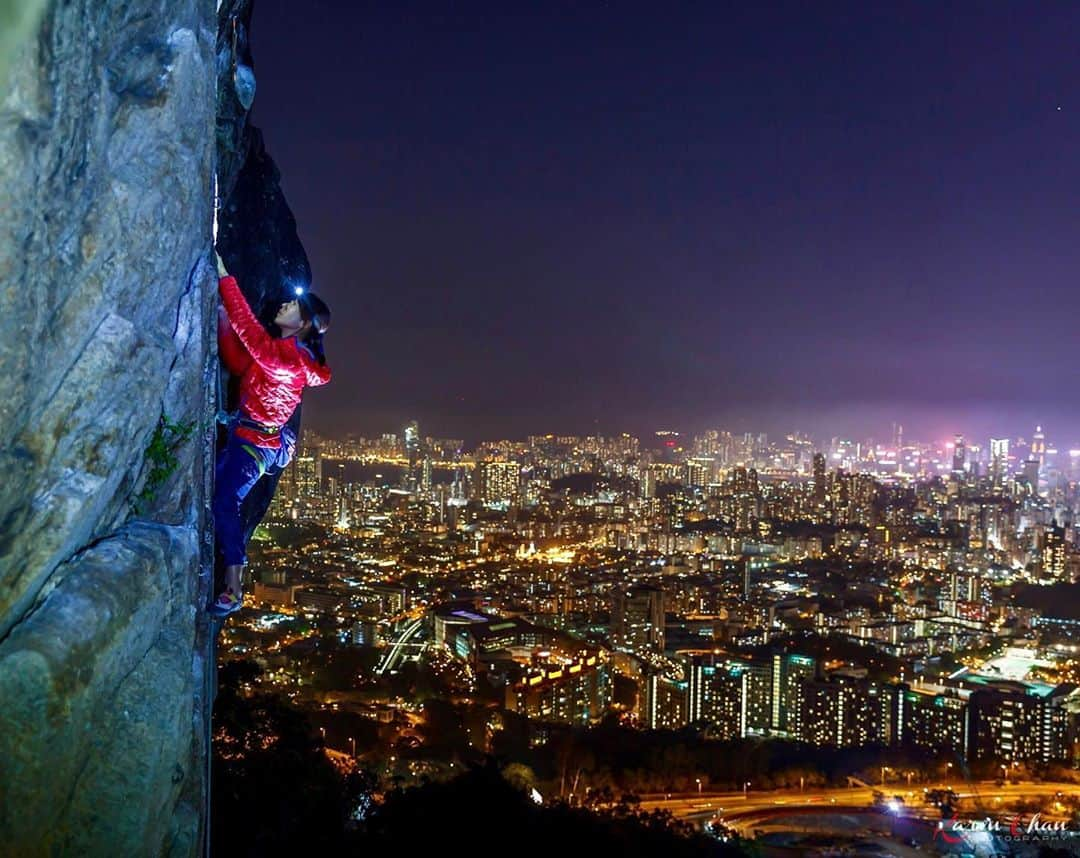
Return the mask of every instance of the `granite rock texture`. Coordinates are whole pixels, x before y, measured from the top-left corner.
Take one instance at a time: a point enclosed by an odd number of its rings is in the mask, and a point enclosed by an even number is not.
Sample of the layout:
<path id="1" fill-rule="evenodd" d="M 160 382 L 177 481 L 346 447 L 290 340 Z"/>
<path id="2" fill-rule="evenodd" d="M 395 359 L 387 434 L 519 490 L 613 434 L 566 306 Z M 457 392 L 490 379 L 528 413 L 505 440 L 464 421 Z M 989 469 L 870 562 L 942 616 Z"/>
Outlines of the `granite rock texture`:
<path id="1" fill-rule="evenodd" d="M 217 9 L 210 0 L 75 0 L 50 4 L 13 51 L 5 44 L 6 84 L 0 93 L 0 353 L 0 610 L 0 852 L 22 855 L 196 855 L 201 849 L 205 792 L 206 624 L 201 608 L 210 584 L 207 503 L 212 458 L 215 283 L 209 252 L 215 150 Z M 147 448 L 161 416 L 193 427 L 190 439 L 175 445 L 168 479 L 146 494 Z"/>
<path id="2" fill-rule="evenodd" d="M 216 279 L 210 255 L 215 163 L 221 200 L 220 248 L 258 314 L 271 317 L 293 282 L 310 283 L 310 270 L 274 165 L 247 115 L 254 82 L 249 45 L 252 0 L 70 0 L 64 3 L 0 2 L 0 212 L 0 419 L 5 435 L 0 462 L 0 853 L 23 855 L 199 855 L 206 840 L 207 735 L 213 691 L 212 632 L 203 610 L 212 585 L 213 544 L 210 512 L 217 411 Z M 164 463 L 148 453 L 162 418 L 191 427 L 190 437 L 163 435 L 171 449 Z M 270 496 L 268 484 L 247 503 L 250 527 L 262 517 Z M 153 487 L 147 477 L 164 464 L 168 476 Z"/>
<path id="3" fill-rule="evenodd" d="M 20 45 L 35 28 L 46 5 L 45 0 L 0 0 L 0 92 L 3 90 L 8 65 L 12 56 L 18 50 Z"/>
<path id="4" fill-rule="evenodd" d="M 202 792 L 188 787 L 202 775 L 203 763 L 193 752 L 193 606 L 200 579 L 198 533 L 190 527 L 135 522 L 64 563 L 64 582 L 52 590 L 42 606 L 14 628 L 0 651 L 0 781 L 4 784 L 0 812 L 6 847 L 18 846 L 14 854 L 71 855 L 195 855 Z"/>

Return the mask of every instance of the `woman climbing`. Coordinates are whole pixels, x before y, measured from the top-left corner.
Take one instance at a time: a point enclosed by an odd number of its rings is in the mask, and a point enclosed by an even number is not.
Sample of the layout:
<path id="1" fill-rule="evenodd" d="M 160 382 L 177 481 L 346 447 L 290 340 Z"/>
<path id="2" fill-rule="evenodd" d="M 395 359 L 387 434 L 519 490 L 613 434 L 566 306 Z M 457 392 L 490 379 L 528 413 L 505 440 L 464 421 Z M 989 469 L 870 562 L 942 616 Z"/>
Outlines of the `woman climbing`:
<path id="1" fill-rule="evenodd" d="M 305 387 L 327 384 L 332 374 L 324 359 L 322 337 L 329 327 L 330 311 L 326 304 L 310 292 L 281 306 L 274 321 L 282 333 L 280 339 L 270 335 L 252 312 L 234 277 L 229 275 L 220 257 L 215 254 L 219 276 L 219 287 L 224 313 L 219 315 L 219 350 L 228 370 L 240 376 L 239 410 L 235 419 L 230 422 L 226 445 L 218 454 L 213 510 L 217 543 L 225 563 L 225 588 L 210 607 L 210 612 L 222 617 L 240 609 L 242 602 L 241 573 L 246 561 L 241 504 L 258 480 L 271 469 L 283 469 L 291 457 L 294 440 L 282 431 L 300 402 Z"/>

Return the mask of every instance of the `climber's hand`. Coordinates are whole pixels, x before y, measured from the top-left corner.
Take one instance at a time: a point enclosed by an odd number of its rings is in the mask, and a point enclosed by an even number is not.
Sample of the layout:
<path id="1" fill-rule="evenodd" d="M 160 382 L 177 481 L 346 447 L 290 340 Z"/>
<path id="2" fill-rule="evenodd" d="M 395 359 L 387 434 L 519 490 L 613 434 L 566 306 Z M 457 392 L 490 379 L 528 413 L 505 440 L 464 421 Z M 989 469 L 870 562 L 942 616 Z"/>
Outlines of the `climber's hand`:
<path id="1" fill-rule="evenodd" d="M 215 259 L 218 273 L 219 277 L 224 277 L 228 275 L 228 272 L 222 259 L 215 249 Z"/>

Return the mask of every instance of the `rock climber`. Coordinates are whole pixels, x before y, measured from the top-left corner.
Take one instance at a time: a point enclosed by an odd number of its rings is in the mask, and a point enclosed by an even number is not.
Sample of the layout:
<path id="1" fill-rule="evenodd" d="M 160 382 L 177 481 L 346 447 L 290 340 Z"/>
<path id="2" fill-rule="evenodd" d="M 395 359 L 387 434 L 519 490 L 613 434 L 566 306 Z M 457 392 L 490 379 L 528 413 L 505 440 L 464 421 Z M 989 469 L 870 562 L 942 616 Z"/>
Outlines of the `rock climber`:
<path id="1" fill-rule="evenodd" d="M 221 302 L 218 330 L 220 355 L 228 371 L 240 377 L 238 410 L 228 426 L 227 441 L 217 458 L 213 512 L 217 544 L 225 565 L 225 588 L 208 609 L 213 615 L 226 616 L 242 606 L 241 574 L 247 559 L 240 504 L 262 476 L 285 468 L 292 456 L 296 440 L 285 426 L 300 402 L 305 387 L 327 384 L 332 376 L 323 352 L 323 337 L 330 324 L 330 308 L 314 294 L 304 291 L 295 299 L 281 305 L 274 320 L 282 336 L 273 337 L 252 312 L 234 277 L 229 275 L 220 256 L 216 255 Z"/>

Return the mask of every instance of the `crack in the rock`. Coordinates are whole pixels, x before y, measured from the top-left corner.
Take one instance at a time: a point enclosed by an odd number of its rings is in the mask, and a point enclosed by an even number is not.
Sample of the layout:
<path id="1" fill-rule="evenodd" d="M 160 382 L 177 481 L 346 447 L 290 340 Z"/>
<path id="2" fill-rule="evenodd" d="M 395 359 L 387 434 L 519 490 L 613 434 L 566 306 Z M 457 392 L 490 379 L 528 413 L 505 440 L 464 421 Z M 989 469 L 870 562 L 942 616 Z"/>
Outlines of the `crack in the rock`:
<path id="1" fill-rule="evenodd" d="M 70 564 L 75 562 L 104 542 L 114 539 L 122 538 L 126 525 L 106 534 L 93 538 L 65 559 L 58 561 L 42 582 L 32 602 L 11 626 L 6 633 L 0 636 L 0 649 L 14 632 L 31 619 L 45 603 L 52 592 L 66 580 L 67 574 L 62 570 Z"/>

